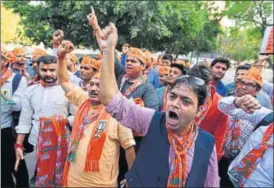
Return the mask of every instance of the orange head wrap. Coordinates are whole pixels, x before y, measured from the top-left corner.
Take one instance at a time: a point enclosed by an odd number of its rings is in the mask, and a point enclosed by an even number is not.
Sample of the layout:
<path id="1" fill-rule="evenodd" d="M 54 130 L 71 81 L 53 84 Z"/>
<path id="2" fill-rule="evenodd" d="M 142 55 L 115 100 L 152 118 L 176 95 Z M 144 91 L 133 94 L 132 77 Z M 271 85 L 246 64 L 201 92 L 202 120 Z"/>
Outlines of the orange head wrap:
<path id="1" fill-rule="evenodd" d="M 46 51 L 43 50 L 38 48 L 35 48 L 32 54 L 32 60 L 37 60 L 39 57 L 47 55 Z"/>
<path id="2" fill-rule="evenodd" d="M 251 80 L 255 82 L 261 87 L 263 82 L 263 79 L 261 73 L 258 68 L 254 67 L 250 68 L 244 75 L 238 77 L 240 78 L 238 79 L 247 79 Z"/>
<path id="3" fill-rule="evenodd" d="M 5 49 L 1 48 L 1 58 L 4 58 L 7 62 L 11 64 L 15 62 L 16 60 L 16 56 L 10 51 L 6 51 Z"/>
<path id="4" fill-rule="evenodd" d="M 73 64 L 77 64 L 78 60 L 77 56 L 73 53 L 72 52 L 68 54 L 69 58 Z"/>
<path id="5" fill-rule="evenodd" d="M 99 70 L 101 66 L 100 62 L 99 62 L 96 60 L 88 56 L 84 56 L 81 63 L 83 65 L 90 65 L 97 70 Z"/>
<path id="6" fill-rule="evenodd" d="M 15 56 L 24 56 L 25 54 L 25 49 L 23 48 L 14 48 L 12 52 L 13 52 Z"/>
<path id="7" fill-rule="evenodd" d="M 170 68 L 169 66 L 158 66 L 159 73 L 160 75 L 164 75 L 169 74 Z"/>
<path id="8" fill-rule="evenodd" d="M 146 56 L 146 65 L 148 63 L 152 63 L 153 59 L 152 57 L 152 53 L 149 51 L 147 50 L 144 52 Z"/>
<path id="9" fill-rule="evenodd" d="M 142 63 L 146 64 L 147 59 L 145 53 L 140 50 L 141 49 L 131 47 L 129 50 L 128 55 L 128 57 L 132 57 L 136 58 L 141 61 L 142 61 Z"/>

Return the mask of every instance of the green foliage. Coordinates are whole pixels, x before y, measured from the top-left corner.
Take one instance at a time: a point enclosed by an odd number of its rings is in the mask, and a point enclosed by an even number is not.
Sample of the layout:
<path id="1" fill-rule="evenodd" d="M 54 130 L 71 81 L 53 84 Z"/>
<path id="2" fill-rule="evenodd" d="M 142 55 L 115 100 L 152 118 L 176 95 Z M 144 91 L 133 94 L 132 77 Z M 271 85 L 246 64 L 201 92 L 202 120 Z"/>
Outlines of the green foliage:
<path id="1" fill-rule="evenodd" d="M 43 42 L 47 46 L 51 46 L 51 36 L 55 29 L 62 29 L 65 34 L 65 39 L 71 40 L 76 46 L 81 46 L 97 48 L 96 40 L 92 36 L 92 31 L 87 22 L 86 16 L 90 11 L 90 6 L 93 6 L 102 27 L 106 26 L 110 22 L 115 23 L 118 29 L 119 35 L 119 48 L 121 44 L 127 42 L 137 47 L 153 50 L 167 51 L 178 54 L 186 54 L 192 51 L 203 52 L 207 52 L 216 49 L 216 35 L 220 32 L 218 19 L 220 15 L 210 14 L 209 8 L 205 2 L 197 1 L 52 1 L 46 0 L 37 5 L 30 4 L 26 1 L 20 1 L 20 3 L 14 1 L 4 2 L 4 6 L 11 9 L 22 17 L 22 23 L 24 27 L 24 34 L 30 38 L 33 42 L 38 43 Z"/>
<path id="2" fill-rule="evenodd" d="M 250 60 L 255 59 L 258 57 L 259 50 L 261 43 L 261 38 L 262 38 L 261 34 L 259 30 L 253 28 L 244 30 L 240 30 L 236 28 L 232 28 L 234 29 L 229 30 L 225 33 L 221 35 L 219 35 L 218 42 L 218 53 L 225 57 L 228 57 L 238 61 Z"/>
<path id="3" fill-rule="evenodd" d="M 227 7 L 225 14 L 226 15 L 230 18 L 235 19 L 236 22 L 238 27 L 255 27 L 259 29 L 262 34 L 263 34 L 267 26 L 273 24 L 269 18 L 270 18 L 273 13 L 273 9 L 272 4 L 274 3 L 270 1 L 266 1 L 260 0 L 258 1 L 230 1 L 226 2 L 226 9 Z"/>

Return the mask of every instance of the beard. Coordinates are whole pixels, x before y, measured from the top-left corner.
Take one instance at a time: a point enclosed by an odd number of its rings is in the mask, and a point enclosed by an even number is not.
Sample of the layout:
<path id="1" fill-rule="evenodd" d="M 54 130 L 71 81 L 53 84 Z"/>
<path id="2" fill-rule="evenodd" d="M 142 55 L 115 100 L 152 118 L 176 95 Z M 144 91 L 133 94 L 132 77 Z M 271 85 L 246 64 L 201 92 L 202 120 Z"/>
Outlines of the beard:
<path id="1" fill-rule="evenodd" d="M 52 77 L 46 76 L 42 77 L 40 74 L 39 76 L 43 82 L 44 81 L 46 83 L 53 83 L 57 81 L 57 77 Z"/>

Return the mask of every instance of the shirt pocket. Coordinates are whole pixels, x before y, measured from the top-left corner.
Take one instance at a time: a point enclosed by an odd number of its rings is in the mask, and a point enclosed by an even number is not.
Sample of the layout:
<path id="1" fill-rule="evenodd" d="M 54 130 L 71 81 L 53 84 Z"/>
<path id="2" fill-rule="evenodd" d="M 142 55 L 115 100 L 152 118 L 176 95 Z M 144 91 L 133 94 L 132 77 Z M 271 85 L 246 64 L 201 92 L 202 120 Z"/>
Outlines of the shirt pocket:
<path id="1" fill-rule="evenodd" d="M 107 126 L 110 126 L 108 127 L 109 131 L 108 129 L 108 135 L 110 139 L 114 140 L 118 140 L 118 136 L 117 125 L 115 125 L 111 124 Z"/>

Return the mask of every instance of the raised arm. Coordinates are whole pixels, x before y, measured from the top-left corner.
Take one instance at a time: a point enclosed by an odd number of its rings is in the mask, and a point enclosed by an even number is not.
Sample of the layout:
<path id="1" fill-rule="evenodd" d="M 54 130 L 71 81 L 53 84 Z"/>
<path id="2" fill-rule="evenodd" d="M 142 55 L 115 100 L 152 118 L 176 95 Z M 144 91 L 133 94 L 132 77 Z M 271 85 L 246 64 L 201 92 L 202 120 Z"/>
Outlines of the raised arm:
<path id="1" fill-rule="evenodd" d="M 69 77 L 65 58 L 67 53 L 69 53 L 74 50 L 74 45 L 69 41 L 62 41 L 61 45 L 58 47 L 57 54 L 57 75 L 58 81 L 65 92 L 66 93 L 73 88 L 73 85 Z"/>
<path id="2" fill-rule="evenodd" d="M 116 27 L 112 23 L 104 29 L 102 31 L 100 28 L 97 21 L 97 18 L 93 9 L 92 7 L 91 12 L 87 17 L 89 22 L 89 23 L 94 30 L 99 47 L 103 52 L 103 57 L 101 69 L 100 90 L 100 97 L 101 101 L 104 105 L 108 105 L 115 94 L 119 91 L 117 85 L 114 71 L 115 51 L 116 43 L 117 45 L 118 36 Z"/>
<path id="3" fill-rule="evenodd" d="M 103 51 L 103 59 L 101 68 L 100 85 L 100 89 L 99 93 L 101 102 L 106 106 L 106 111 L 110 114 L 123 125 L 129 128 L 138 133 L 145 135 L 149 127 L 152 118 L 155 111 L 153 109 L 143 108 L 123 97 L 118 88 L 115 77 L 114 64 L 114 53 L 118 38 L 117 30 L 114 24 L 109 24 L 106 28 L 102 30 L 98 27 L 96 31 L 97 41 L 101 50 Z M 89 23 L 92 23 L 95 18 L 94 9 L 88 16 Z"/>

